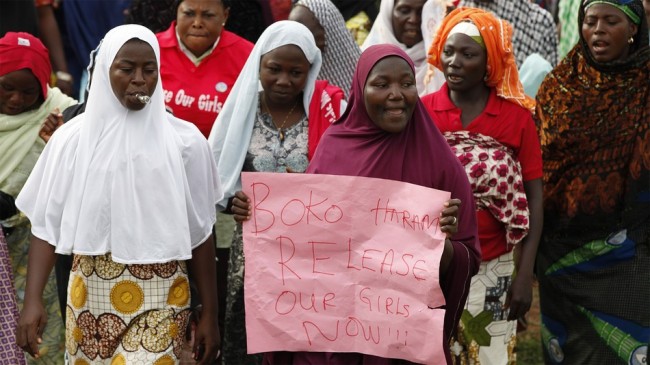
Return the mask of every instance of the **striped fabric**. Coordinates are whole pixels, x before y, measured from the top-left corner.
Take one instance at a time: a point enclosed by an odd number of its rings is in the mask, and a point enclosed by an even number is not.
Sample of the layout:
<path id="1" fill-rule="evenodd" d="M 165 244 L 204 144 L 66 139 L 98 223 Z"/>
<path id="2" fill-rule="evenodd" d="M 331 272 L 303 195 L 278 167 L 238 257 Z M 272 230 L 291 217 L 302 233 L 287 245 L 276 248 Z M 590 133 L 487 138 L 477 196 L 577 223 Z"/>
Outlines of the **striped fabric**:
<path id="1" fill-rule="evenodd" d="M 558 38 L 555 23 L 551 14 L 547 11 L 536 4 L 532 3 L 527 0 L 496 0 L 488 2 L 479 0 L 462 0 L 459 5 L 460 6 L 479 8 L 489 11 L 512 24 L 513 28 L 513 44 L 517 65 L 521 66 L 527 56 L 533 53 L 539 53 L 553 65 L 558 62 L 557 50 Z"/>

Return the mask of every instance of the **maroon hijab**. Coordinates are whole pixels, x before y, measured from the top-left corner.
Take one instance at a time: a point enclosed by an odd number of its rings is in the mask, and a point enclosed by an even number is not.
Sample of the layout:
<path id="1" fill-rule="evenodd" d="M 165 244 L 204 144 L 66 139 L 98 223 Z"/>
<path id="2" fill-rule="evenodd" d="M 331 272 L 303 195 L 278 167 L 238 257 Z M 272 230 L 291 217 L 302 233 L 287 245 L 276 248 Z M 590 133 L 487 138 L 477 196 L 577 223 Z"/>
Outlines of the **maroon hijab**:
<path id="1" fill-rule="evenodd" d="M 414 65 L 405 52 L 393 45 L 374 45 L 365 50 L 358 61 L 346 112 L 324 134 L 307 170 L 310 173 L 372 177 L 400 181 L 451 192 L 452 197 L 463 201 L 458 217 L 458 233 L 453 236 L 454 257 L 448 270 L 440 282 L 447 302 L 444 329 L 444 345 L 448 362 L 451 363 L 447 344 L 451 334 L 456 328 L 466 300 L 471 277 L 477 272 L 480 262 L 480 251 L 477 232 L 477 225 L 472 193 L 465 171 L 434 124 L 419 97 L 411 119 L 401 133 L 388 133 L 376 126 L 366 111 L 364 100 L 364 89 L 367 78 L 375 64 L 386 57 L 397 56 L 407 61 L 414 73 Z"/>
<path id="2" fill-rule="evenodd" d="M 412 183 L 423 186 L 451 191 L 453 187 L 446 183 L 459 178 L 454 175 L 464 176 L 461 166 L 441 134 L 435 126 L 419 98 L 409 123 L 401 133 L 388 133 L 376 126 L 366 111 L 364 100 L 364 87 L 368 76 L 375 64 L 384 58 L 392 56 L 404 58 L 414 70 L 413 62 L 400 48 L 390 45 L 376 45 L 367 49 L 360 58 L 356 69 L 346 111 L 325 133 L 309 166 L 307 172 L 357 176 L 375 177 Z"/>

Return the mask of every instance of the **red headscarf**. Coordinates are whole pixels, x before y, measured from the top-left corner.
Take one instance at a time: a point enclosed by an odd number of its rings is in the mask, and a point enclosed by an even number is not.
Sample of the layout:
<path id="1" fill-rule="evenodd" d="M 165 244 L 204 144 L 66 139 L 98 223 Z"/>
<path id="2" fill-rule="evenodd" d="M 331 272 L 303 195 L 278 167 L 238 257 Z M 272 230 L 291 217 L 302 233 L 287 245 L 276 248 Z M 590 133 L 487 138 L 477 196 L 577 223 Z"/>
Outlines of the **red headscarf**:
<path id="1" fill-rule="evenodd" d="M 483 39 L 487 52 L 487 63 L 488 71 L 486 85 L 490 87 L 495 87 L 498 95 L 510 102 L 514 103 L 534 112 L 535 101 L 526 95 L 520 82 L 512 44 L 512 26 L 507 22 L 484 10 L 472 8 L 465 8 L 461 7 L 454 10 L 443 20 L 435 36 L 428 53 L 429 57 L 428 62 L 442 71 L 441 57 L 440 56 L 450 32 L 459 22 L 470 20 L 477 27 Z"/>
<path id="2" fill-rule="evenodd" d="M 400 133 L 389 133 L 376 126 L 366 111 L 364 89 L 368 76 L 375 65 L 384 58 L 394 56 L 406 60 L 415 74 L 413 62 L 404 51 L 395 45 L 381 44 L 372 46 L 365 50 L 358 61 L 346 110 L 339 120 L 329 127 L 321 140 L 306 172 L 339 175 L 373 177 L 400 181 L 451 192 L 451 196 L 462 201 L 458 217 L 458 233 L 453 236 L 454 258 L 441 284 L 446 302 L 446 309 L 444 329 L 445 351 L 449 363 L 448 340 L 458 323 L 468 291 L 471 276 L 478 270 L 480 258 L 474 201 L 465 171 L 432 120 L 419 98 L 406 128 Z"/>
<path id="3" fill-rule="evenodd" d="M 51 73 L 51 68 L 48 50 L 39 39 L 29 33 L 19 32 L 7 32 L 5 36 L 0 39 L 0 76 L 22 69 L 28 69 L 35 75 L 41 87 L 43 98 L 47 98 L 47 88 Z"/>

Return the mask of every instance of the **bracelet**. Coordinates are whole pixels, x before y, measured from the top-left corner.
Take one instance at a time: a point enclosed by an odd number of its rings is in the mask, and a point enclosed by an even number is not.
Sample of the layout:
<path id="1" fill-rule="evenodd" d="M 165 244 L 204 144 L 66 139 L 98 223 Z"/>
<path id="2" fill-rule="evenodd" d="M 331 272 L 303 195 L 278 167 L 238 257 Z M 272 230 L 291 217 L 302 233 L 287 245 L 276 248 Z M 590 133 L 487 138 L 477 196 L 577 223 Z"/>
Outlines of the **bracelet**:
<path id="1" fill-rule="evenodd" d="M 57 81 L 72 82 L 73 78 L 72 79 L 72 75 L 67 72 L 63 71 L 56 71 L 55 76 L 56 74 Z"/>

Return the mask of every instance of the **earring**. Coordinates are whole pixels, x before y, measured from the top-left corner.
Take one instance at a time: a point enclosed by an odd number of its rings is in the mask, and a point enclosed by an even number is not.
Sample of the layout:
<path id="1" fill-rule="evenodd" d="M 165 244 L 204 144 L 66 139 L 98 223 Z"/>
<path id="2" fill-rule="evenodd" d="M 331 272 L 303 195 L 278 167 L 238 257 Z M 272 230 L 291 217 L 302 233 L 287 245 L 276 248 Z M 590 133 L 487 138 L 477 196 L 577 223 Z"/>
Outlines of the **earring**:
<path id="1" fill-rule="evenodd" d="M 486 74 L 483 79 L 484 81 L 488 81 L 489 76 L 490 75 Z"/>
<path id="2" fill-rule="evenodd" d="M 632 44 L 634 42 L 634 38 L 632 37 L 630 37 L 627 42 L 628 44 Z"/>

